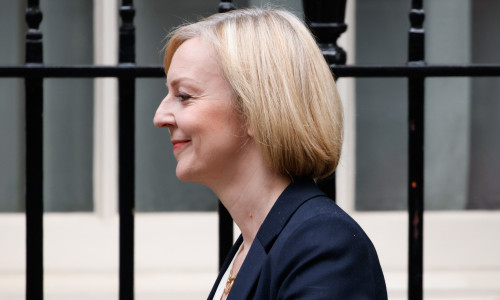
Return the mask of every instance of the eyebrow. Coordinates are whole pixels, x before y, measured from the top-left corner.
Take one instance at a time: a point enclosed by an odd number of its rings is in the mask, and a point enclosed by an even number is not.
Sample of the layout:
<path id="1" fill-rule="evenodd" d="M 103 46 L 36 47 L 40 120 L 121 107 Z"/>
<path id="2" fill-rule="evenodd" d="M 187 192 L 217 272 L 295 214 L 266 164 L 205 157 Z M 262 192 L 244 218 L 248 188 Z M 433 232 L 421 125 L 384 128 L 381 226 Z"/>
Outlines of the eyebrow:
<path id="1" fill-rule="evenodd" d="M 195 85 L 199 84 L 197 81 L 191 78 L 185 77 L 179 77 L 177 78 L 176 78 L 170 82 L 170 86 L 174 88 L 176 87 L 182 82 L 190 88 L 196 90 L 194 91 L 198 91 L 200 89 Z M 168 81 L 166 80 L 165 84 L 167 87 L 168 89 Z"/>
<path id="2" fill-rule="evenodd" d="M 179 85 L 180 82 L 183 81 L 187 80 L 190 81 L 190 79 L 183 77 L 180 77 L 173 79 L 170 83 L 171 86 L 175 86 Z M 168 76 L 165 83 L 167 86 L 168 88 Z"/>

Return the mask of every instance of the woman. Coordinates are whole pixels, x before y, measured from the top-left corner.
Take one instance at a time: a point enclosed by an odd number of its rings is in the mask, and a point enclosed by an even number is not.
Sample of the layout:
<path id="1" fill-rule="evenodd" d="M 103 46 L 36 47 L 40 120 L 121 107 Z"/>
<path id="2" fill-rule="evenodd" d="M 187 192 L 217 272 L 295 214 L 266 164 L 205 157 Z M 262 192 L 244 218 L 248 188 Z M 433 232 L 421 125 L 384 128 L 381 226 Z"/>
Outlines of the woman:
<path id="1" fill-rule="evenodd" d="M 342 140 L 342 119 L 341 106 L 331 72 L 309 31 L 297 17 L 287 11 L 263 9 L 246 9 L 215 15 L 196 23 L 178 28 L 171 35 L 166 48 L 164 63 L 169 91 L 157 110 L 154 120 L 155 125 L 169 130 L 177 163 L 176 174 L 180 180 L 201 183 L 211 188 L 228 210 L 241 231 L 241 235 L 230 252 L 208 299 L 387 299 L 385 283 L 375 249 L 361 228 L 330 199 L 317 188 L 313 180 L 330 175 L 335 169 L 339 159 Z"/>

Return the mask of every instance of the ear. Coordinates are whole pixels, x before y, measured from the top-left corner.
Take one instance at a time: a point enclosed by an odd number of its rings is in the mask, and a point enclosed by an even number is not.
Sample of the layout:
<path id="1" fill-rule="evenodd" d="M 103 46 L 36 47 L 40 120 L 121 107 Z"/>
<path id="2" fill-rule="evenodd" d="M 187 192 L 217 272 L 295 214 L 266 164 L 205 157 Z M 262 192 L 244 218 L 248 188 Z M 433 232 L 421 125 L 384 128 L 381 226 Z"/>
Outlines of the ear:
<path id="1" fill-rule="evenodd" d="M 243 124 L 243 128 L 241 129 L 245 130 L 246 128 L 247 136 L 248 136 L 252 138 L 254 137 L 254 130 L 250 124 L 250 121 L 249 123 L 248 118 L 243 115 L 242 114 L 243 121 L 242 119 Z"/>
<path id="2" fill-rule="evenodd" d="M 253 127 L 247 126 L 247 132 L 248 136 L 252 137 L 253 139 L 254 135 L 254 132 L 252 128 Z"/>

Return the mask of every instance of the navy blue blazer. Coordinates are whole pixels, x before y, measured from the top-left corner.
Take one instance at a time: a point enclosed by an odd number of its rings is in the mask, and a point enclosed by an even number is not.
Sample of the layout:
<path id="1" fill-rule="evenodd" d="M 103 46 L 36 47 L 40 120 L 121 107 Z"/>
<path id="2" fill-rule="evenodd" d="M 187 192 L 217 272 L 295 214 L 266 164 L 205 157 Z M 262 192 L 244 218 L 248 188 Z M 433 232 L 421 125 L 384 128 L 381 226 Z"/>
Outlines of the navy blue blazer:
<path id="1" fill-rule="evenodd" d="M 360 299 L 387 299 L 386 286 L 375 248 L 360 226 L 319 189 L 313 181 L 308 179 L 298 179 L 289 185 L 279 197 L 261 226 L 245 259 L 229 294 L 228 300 L 256 299 L 261 300 L 295 299 L 328 300 L 337 299 L 341 300 Z M 242 242 L 241 235 L 230 251 L 208 298 L 212 300 L 219 283 Z"/>

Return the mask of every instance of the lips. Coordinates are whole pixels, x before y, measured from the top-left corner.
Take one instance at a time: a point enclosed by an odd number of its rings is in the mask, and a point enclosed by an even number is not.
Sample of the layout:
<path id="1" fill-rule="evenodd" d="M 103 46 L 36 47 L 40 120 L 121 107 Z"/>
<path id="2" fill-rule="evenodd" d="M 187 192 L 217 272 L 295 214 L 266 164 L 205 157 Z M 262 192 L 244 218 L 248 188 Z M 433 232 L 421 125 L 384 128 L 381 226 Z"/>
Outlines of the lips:
<path id="1" fill-rule="evenodd" d="M 173 147 L 173 149 L 174 151 L 179 149 L 181 148 L 190 142 L 190 140 L 174 140 L 172 141 Z"/>

